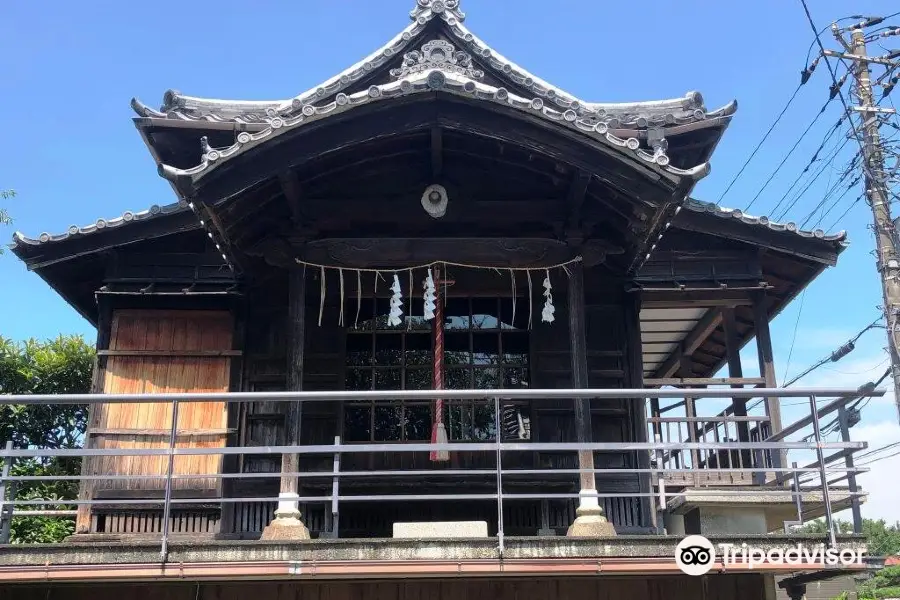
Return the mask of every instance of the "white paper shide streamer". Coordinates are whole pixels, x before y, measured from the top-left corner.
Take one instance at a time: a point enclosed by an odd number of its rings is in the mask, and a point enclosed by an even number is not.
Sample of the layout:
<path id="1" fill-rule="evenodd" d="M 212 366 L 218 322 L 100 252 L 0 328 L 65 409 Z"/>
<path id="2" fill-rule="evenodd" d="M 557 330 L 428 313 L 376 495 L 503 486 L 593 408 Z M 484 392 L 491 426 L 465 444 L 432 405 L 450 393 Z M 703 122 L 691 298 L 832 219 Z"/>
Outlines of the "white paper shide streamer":
<path id="1" fill-rule="evenodd" d="M 543 295 L 545 298 L 545 303 L 542 312 L 542 322 L 552 323 L 555 319 L 554 315 L 555 311 L 555 308 L 553 304 L 552 293 L 552 286 L 549 275 L 549 270 L 547 270 L 543 284 L 544 290 Z"/>
<path id="2" fill-rule="evenodd" d="M 435 316 L 434 311 L 436 307 L 435 301 L 436 297 L 436 289 L 431 268 L 429 268 L 427 272 L 427 276 L 423 283 L 424 287 L 424 295 L 423 293 L 424 307 L 423 316 L 426 321 L 432 320 Z"/>
<path id="3" fill-rule="evenodd" d="M 391 326 L 399 326 L 402 322 L 401 317 L 403 313 L 402 308 L 403 304 L 402 299 L 402 289 L 399 280 L 398 275 L 394 273 L 391 289 L 393 293 L 390 300 L 390 311 L 388 317 L 388 324 Z"/>

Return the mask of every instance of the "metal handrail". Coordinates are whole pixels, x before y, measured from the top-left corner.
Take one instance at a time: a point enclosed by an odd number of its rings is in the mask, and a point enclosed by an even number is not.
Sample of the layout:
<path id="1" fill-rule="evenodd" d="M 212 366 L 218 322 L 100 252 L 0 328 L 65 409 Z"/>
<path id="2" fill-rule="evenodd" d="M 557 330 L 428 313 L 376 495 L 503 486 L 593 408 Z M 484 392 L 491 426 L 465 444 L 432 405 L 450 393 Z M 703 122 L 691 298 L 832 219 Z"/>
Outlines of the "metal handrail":
<path id="1" fill-rule="evenodd" d="M 230 446 L 209 448 L 175 447 L 175 439 L 180 433 L 173 418 L 168 447 L 60 449 L 25 448 L 0 450 L 0 465 L 6 468 L 16 459 L 47 457 L 166 456 L 166 474 L 39 476 L 0 476 L 0 490 L 8 482 L 116 480 L 157 480 L 165 483 L 163 496 L 137 499 L 116 498 L 65 500 L 19 500 L 0 497 L 0 506 L 12 507 L 12 516 L 71 516 L 71 510 L 22 510 L 15 507 L 111 506 L 148 505 L 161 507 L 168 516 L 173 505 L 212 504 L 232 505 L 244 502 L 278 502 L 278 497 L 235 497 L 173 498 L 173 485 L 182 479 L 255 479 L 292 477 L 332 479 L 334 486 L 329 494 L 300 498 L 299 502 L 331 504 L 336 517 L 338 503 L 397 500 L 497 500 L 498 512 L 498 535 L 502 547 L 504 501 L 526 499 L 575 499 L 579 493 L 512 493 L 503 491 L 505 479 L 525 475 L 630 474 L 650 477 L 651 489 L 639 492 L 596 492 L 596 498 L 648 498 L 652 510 L 657 498 L 662 511 L 669 500 L 682 494 L 670 481 L 680 473 L 696 473 L 696 466 L 670 465 L 661 460 L 647 467 L 625 468 L 560 468 L 520 469 L 503 467 L 503 453 L 530 452 L 566 453 L 589 452 L 647 453 L 660 457 L 677 452 L 750 450 L 755 455 L 800 450 L 816 452 L 818 460 L 804 468 L 768 467 L 763 459 L 735 468 L 702 468 L 707 473 L 750 473 L 764 475 L 779 474 L 775 481 L 791 477 L 797 482 L 800 474 L 818 474 L 819 484 L 795 489 L 799 491 L 821 490 L 826 509 L 826 519 L 833 533 L 828 475 L 844 473 L 842 479 L 869 470 L 864 467 L 831 467 L 832 459 L 867 447 L 867 443 L 850 441 L 824 442 L 817 423 L 821 412 L 816 403 L 823 397 L 839 398 L 826 406 L 832 409 L 860 396 L 884 396 L 884 390 L 819 388 L 683 389 L 621 389 L 424 390 L 345 392 L 272 392 L 38 395 L 0 395 L 0 405 L 35 404 L 172 403 L 174 415 L 180 402 L 333 402 L 459 399 L 492 400 L 498 421 L 500 400 L 600 398 L 638 400 L 644 410 L 646 398 L 691 398 L 693 402 L 710 398 L 808 398 L 815 439 L 805 442 L 784 442 L 783 436 L 751 441 L 563 442 L 503 442 L 499 422 L 495 423 L 497 434 L 491 441 L 441 444 L 421 443 L 341 443 L 338 438 L 333 445 Z M 175 456 L 245 454 L 334 455 L 334 468 L 321 471 L 258 473 L 174 473 Z M 341 469 L 338 457 L 353 454 L 430 452 L 435 450 L 496 454 L 495 468 L 462 469 L 354 471 Z M 482 493 L 357 495 L 337 493 L 337 481 L 370 478 L 376 475 L 387 477 L 430 476 L 496 478 L 496 491 Z M 769 423 L 768 417 L 701 417 L 691 415 L 684 417 L 647 417 L 647 424 L 676 424 L 748 422 Z M 782 495 L 789 490 L 756 486 L 749 490 L 715 490 L 716 496 Z M 163 518 L 162 553 L 165 558 L 169 534 L 169 518 Z M 863 494 L 852 487 L 845 495 L 857 500 Z M 826 448 L 841 451 L 825 457 Z"/>
<path id="2" fill-rule="evenodd" d="M 740 389 L 721 388 L 639 389 L 530 389 L 447 390 L 417 390 L 317 391 L 176 393 L 167 392 L 150 394 L 68 394 L 0 395 L 0 405 L 21 404 L 58 404 L 133 403 L 206 402 L 288 401 L 292 400 L 308 402 L 394 400 L 425 400 L 448 399 L 452 400 L 535 399 L 638 399 L 659 398 L 730 399 L 735 398 L 748 399 L 761 397 L 794 398 L 877 397 L 884 396 L 885 390 L 862 391 L 858 389 L 834 388 L 762 388 Z"/>

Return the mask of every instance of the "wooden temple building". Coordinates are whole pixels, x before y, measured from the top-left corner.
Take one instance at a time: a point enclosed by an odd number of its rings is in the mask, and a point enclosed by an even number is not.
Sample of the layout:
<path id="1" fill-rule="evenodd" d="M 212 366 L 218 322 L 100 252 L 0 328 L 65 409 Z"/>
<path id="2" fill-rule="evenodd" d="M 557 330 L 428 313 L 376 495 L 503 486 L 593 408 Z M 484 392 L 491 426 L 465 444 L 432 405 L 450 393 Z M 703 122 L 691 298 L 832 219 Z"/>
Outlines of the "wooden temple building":
<path id="1" fill-rule="evenodd" d="M 497 535 L 497 501 L 470 500 L 384 501 L 384 495 L 476 495 L 496 488 L 497 454 L 477 450 L 340 453 L 341 472 L 417 471 L 417 477 L 376 476 L 341 479 L 340 495 L 380 497 L 380 501 L 341 502 L 339 520 L 328 497 L 336 479 L 276 475 L 332 471 L 335 454 L 288 455 L 264 450 L 285 445 L 466 444 L 509 442 L 543 448 L 504 455 L 503 468 L 523 470 L 523 475 L 504 477 L 504 488 L 532 497 L 505 503 L 501 520 L 507 536 L 603 536 L 661 533 L 650 452 L 618 449 L 574 453 L 545 450 L 552 443 L 666 441 L 660 402 L 605 396 L 599 399 L 533 398 L 433 400 L 421 395 L 390 400 L 390 392 L 406 390 L 640 390 L 671 386 L 716 386 L 776 388 L 768 323 L 825 268 L 835 264 L 845 237 L 800 229 L 692 199 L 695 184 L 709 173 L 712 156 L 736 111 L 735 102 L 711 111 L 697 91 L 669 100 L 606 104 L 580 99 L 515 65 L 468 30 L 457 0 L 417 0 L 408 27 L 365 59 L 293 98 L 271 101 L 205 99 L 168 91 L 159 110 L 134 100 L 135 126 L 178 200 L 56 234 L 15 235 L 12 251 L 98 330 L 95 393 L 257 392 L 250 402 L 185 402 L 178 411 L 177 447 L 244 448 L 245 453 L 176 457 L 169 533 L 211 540 L 391 538 L 400 522 L 483 522 Z M 84 479 L 74 540 L 119 541 L 162 532 L 164 481 L 147 477 L 167 470 L 164 455 L 125 456 L 113 454 L 84 459 Z M 171 404 L 103 403 L 92 405 L 86 449 L 168 448 L 173 409 Z M 750 469 L 781 466 L 779 453 L 693 452 L 667 483 L 671 489 L 762 486 L 766 477 Z M 738 398 L 722 414 L 738 416 L 726 441 L 762 441 L 782 430 L 778 398 L 767 398 L 755 414 Z M 370 398 L 300 403 L 266 400 L 265 393 L 379 391 Z M 743 377 L 738 351 L 755 339 L 761 376 Z M 741 465 L 747 472 L 703 473 L 704 468 Z M 528 470 L 568 469 L 561 475 L 528 474 Z M 684 519 L 687 534 L 704 532 Z M 739 597 L 721 589 L 707 597 Z M 179 497 L 209 501 L 177 505 Z M 727 380 L 714 378 L 727 365 Z"/>

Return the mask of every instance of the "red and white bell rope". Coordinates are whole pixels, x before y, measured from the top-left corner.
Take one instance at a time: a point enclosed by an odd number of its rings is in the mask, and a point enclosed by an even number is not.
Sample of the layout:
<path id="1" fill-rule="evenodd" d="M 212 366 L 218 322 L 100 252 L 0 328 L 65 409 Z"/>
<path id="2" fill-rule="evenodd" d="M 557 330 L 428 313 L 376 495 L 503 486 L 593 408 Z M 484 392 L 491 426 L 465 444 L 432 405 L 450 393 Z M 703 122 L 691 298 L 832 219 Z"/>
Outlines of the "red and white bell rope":
<path id="1" fill-rule="evenodd" d="M 444 362 L 444 325 L 443 302 L 439 292 L 441 282 L 439 271 L 435 270 L 434 283 L 437 293 L 435 292 L 433 329 L 434 333 L 433 390 L 444 390 L 443 370 Z M 443 420 L 443 399 L 435 399 L 435 409 L 432 430 L 432 444 L 447 444 L 449 440 Z M 445 450 L 432 450 L 430 454 L 430 460 L 434 462 L 444 462 L 449 460 L 449 452 Z"/>

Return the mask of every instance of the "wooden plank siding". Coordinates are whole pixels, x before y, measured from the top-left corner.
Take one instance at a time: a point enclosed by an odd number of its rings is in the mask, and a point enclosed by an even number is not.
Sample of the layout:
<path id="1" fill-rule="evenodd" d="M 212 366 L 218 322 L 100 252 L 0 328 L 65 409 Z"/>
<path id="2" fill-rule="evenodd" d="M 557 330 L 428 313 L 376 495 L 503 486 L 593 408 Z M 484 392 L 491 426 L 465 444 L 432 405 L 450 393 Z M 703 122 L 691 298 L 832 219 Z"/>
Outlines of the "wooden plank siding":
<path id="1" fill-rule="evenodd" d="M 109 348 L 113 353 L 107 357 L 103 374 L 103 394 L 189 392 L 224 392 L 229 390 L 231 357 L 200 354 L 232 350 L 233 320 L 227 311 L 173 310 L 118 310 L 113 312 Z M 97 405 L 87 433 L 87 447 L 100 449 L 123 448 L 128 449 L 165 448 L 169 446 L 173 411 L 172 403 L 117 403 Z M 106 456 L 86 459 L 89 475 L 128 475 L 128 479 L 92 480 L 83 483 L 88 498 L 159 498 L 165 487 L 165 479 L 140 478 L 149 475 L 165 475 L 169 459 L 164 456 Z M 179 404 L 176 447 L 224 447 L 227 435 L 227 408 L 224 402 L 194 402 Z M 203 476 L 221 472 L 222 459 L 221 455 L 176 456 L 173 472 L 179 475 L 198 475 L 174 480 L 173 489 L 185 493 L 217 496 L 221 491 L 220 478 Z M 78 531 L 88 529 L 89 510 L 83 508 L 79 510 Z M 116 351 L 152 351 L 149 355 L 116 355 Z"/>
<path id="2" fill-rule="evenodd" d="M 285 281 L 275 278 L 250 291 L 244 382 L 244 391 L 286 390 L 287 343 L 287 295 Z M 623 294 L 611 291 L 615 286 L 591 273 L 593 284 L 603 292 L 590 294 L 586 308 L 586 324 L 589 385 L 596 388 L 630 388 Z M 326 295 L 321 326 L 318 321 L 320 304 L 318 272 L 308 283 L 304 391 L 344 390 L 347 329 L 339 325 L 340 299 L 335 295 Z M 391 536 L 391 523 L 397 519 L 442 520 L 462 518 L 487 520 L 492 531 L 496 531 L 496 503 L 471 501 L 459 503 L 433 502 L 349 502 L 340 504 L 340 536 L 345 537 Z M 551 324 L 540 322 L 540 297 L 534 297 L 534 318 L 529 337 L 530 388 L 571 388 L 571 363 L 568 336 L 568 305 L 563 278 L 558 279 L 555 321 Z M 650 525 L 637 494 L 641 491 L 640 475 L 621 470 L 639 466 L 637 452 L 596 452 L 595 465 L 620 470 L 596 476 L 598 489 L 636 496 L 604 499 L 604 506 L 611 520 L 624 531 L 642 530 Z M 437 475 L 433 477 L 347 478 L 341 481 L 341 494 L 376 494 L 445 493 L 448 488 L 473 493 L 491 492 L 497 486 L 493 477 L 470 476 L 463 481 Z M 493 454 L 454 452 L 448 464 L 433 464 L 425 453 L 345 455 L 341 458 L 342 471 L 404 469 L 426 470 L 492 468 L 496 461 Z M 504 526 L 507 535 L 534 535 L 543 525 L 563 533 L 574 518 L 575 499 L 546 501 L 505 501 Z M 241 442 L 249 447 L 284 444 L 285 404 L 261 401 L 242 405 Z M 575 442 L 573 400 L 542 399 L 530 403 L 532 442 Z M 591 401 L 594 441 L 625 442 L 635 440 L 634 406 L 621 398 Z M 315 402 L 304 406 L 301 424 L 301 443 L 330 445 L 337 434 L 343 437 L 343 414 L 339 403 Z M 255 538 L 271 518 L 274 502 L 246 502 L 225 507 L 234 511 L 234 526 L 221 534 Z M 501 297 L 509 293 L 509 279 L 459 270 L 450 297 Z M 505 493 L 577 493 L 577 477 L 570 475 L 505 477 Z M 504 455 L 504 468 L 577 468 L 575 453 L 520 452 Z M 254 498 L 276 496 L 278 489 L 277 477 L 235 479 L 234 496 Z M 272 473 L 280 471 L 279 456 L 246 454 L 240 459 L 242 473 Z M 302 507 L 306 524 L 316 536 L 326 524 L 325 513 L 331 506 L 323 501 Z M 324 496 L 331 492 L 332 480 L 327 477 L 301 479 L 301 497 Z M 300 471 L 332 471 L 332 456 L 301 457 Z M 345 325 L 353 325 L 357 303 L 353 289 L 345 292 Z M 527 320 L 528 300 L 522 296 L 517 307 Z M 364 279 L 363 288 L 369 295 L 373 292 L 370 279 Z M 356 286 L 355 276 L 345 282 L 348 288 Z M 523 283 L 516 288 L 521 295 L 527 286 Z M 386 285 L 377 292 L 389 295 Z M 334 294 L 335 284 L 326 289 Z"/>
<path id="3" fill-rule="evenodd" d="M 117 600 L 128 597 L 137 600 L 243 600 L 249 596 L 274 600 L 489 600 L 520 600 L 524 598 L 537 598 L 551 600 L 612 600 L 625 599 L 658 600 L 756 600 L 766 597 L 766 580 L 770 575 L 750 573 L 744 574 L 711 575 L 707 577 L 673 576 L 617 576 L 579 577 L 430 579 L 309 582 L 283 581 L 226 582 L 190 582 L 87 584 L 8 586 L 0 592 L 1 600 L 44 600 L 49 597 L 73 600 Z"/>

